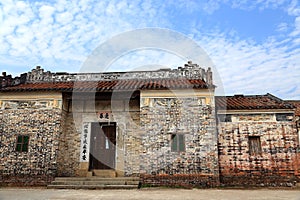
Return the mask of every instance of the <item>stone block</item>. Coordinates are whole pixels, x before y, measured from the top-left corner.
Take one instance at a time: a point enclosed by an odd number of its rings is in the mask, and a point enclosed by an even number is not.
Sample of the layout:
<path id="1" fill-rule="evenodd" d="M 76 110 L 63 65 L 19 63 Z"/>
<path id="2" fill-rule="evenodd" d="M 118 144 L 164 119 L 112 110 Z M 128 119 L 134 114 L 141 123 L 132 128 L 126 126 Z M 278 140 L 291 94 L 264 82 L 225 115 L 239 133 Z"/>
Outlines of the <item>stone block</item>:
<path id="1" fill-rule="evenodd" d="M 79 169 L 77 172 L 77 176 L 82 177 L 87 177 L 88 173 L 88 171 L 87 170 Z"/>
<path id="2" fill-rule="evenodd" d="M 79 168 L 82 170 L 88 170 L 89 166 L 89 163 L 87 162 L 80 162 L 80 164 Z"/>
<path id="3" fill-rule="evenodd" d="M 86 175 L 86 177 L 92 177 L 93 176 L 93 172 L 87 172 Z"/>

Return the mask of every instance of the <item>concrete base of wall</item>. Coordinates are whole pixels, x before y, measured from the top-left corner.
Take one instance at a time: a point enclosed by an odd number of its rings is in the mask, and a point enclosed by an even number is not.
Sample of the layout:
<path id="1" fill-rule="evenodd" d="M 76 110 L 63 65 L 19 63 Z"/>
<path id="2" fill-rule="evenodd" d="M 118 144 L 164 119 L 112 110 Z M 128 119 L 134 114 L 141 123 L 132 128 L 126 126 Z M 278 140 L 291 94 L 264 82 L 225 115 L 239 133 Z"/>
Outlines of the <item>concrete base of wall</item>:
<path id="1" fill-rule="evenodd" d="M 292 187 L 296 185 L 298 181 L 297 182 L 297 177 L 293 176 L 294 175 L 288 176 L 282 176 L 274 174 L 264 174 L 256 175 L 250 174 L 248 175 L 223 175 L 220 177 L 220 181 L 222 186 L 233 186 L 254 187 L 252 186 L 259 187 Z"/>
<path id="2" fill-rule="evenodd" d="M 142 186 L 158 186 L 179 187 L 190 188 L 195 187 L 202 188 L 215 187 L 219 186 L 219 178 L 218 176 L 202 174 L 173 174 L 175 175 L 164 174 L 154 175 L 142 174 L 141 176 L 141 180 Z"/>
<path id="3" fill-rule="evenodd" d="M 0 186 L 12 186 L 16 187 L 33 186 L 45 186 L 52 182 L 53 181 L 55 177 L 54 176 L 46 175 L 1 175 L 0 178 Z"/>

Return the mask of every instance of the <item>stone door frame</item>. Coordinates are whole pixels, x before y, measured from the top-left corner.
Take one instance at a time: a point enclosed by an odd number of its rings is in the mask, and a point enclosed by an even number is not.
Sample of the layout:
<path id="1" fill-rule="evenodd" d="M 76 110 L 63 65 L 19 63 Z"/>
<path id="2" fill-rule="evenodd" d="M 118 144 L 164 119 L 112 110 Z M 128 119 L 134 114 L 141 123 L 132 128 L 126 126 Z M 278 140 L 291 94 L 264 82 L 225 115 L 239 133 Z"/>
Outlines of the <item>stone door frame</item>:
<path id="1" fill-rule="evenodd" d="M 89 170 L 93 170 L 95 169 L 99 170 L 106 169 L 111 169 L 115 170 L 116 166 L 116 131 L 117 123 L 115 122 L 92 122 L 91 125 L 90 151 L 89 160 Z M 102 128 L 106 126 L 112 128 L 112 130 L 106 130 L 109 132 L 105 132 Z M 100 133 L 95 131 L 101 131 L 101 128 L 103 132 Z M 104 154 L 100 153 L 100 151 L 105 152 Z M 98 137 L 97 139 L 95 138 Z"/>

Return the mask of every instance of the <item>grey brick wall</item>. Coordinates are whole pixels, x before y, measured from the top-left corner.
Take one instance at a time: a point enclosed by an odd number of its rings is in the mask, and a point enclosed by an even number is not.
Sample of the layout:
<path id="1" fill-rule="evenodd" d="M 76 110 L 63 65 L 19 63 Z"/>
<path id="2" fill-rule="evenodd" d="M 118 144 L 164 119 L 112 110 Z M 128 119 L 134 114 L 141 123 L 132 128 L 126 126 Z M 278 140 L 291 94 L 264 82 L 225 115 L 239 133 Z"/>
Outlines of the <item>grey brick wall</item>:
<path id="1" fill-rule="evenodd" d="M 48 183 L 56 176 L 59 139 L 61 132 L 61 110 L 54 108 L 52 109 L 40 109 L 0 110 L 0 142 L 0 175 L 2 184 L 15 185 L 44 185 Z M 29 143 L 28 152 L 16 152 L 15 148 L 16 146 L 16 139 L 18 135 L 25 135 L 29 136 Z"/>
<path id="2" fill-rule="evenodd" d="M 142 98 L 141 113 L 141 126 L 144 131 L 141 137 L 142 143 L 141 164 L 140 162 L 141 173 L 145 175 L 144 183 L 158 185 L 160 179 L 147 176 L 148 175 L 172 175 L 180 174 L 201 176 L 198 175 L 206 175 L 218 179 L 218 166 L 217 143 L 216 129 L 215 125 L 214 108 L 209 105 L 202 105 L 202 101 L 197 98 Z M 182 133 L 185 137 L 185 146 L 186 148 L 184 152 L 171 152 L 171 133 Z M 198 181 L 202 183 L 207 181 Z M 219 182 L 215 181 L 214 185 Z M 178 181 L 182 180 L 179 177 Z M 163 184 L 163 178 L 161 183 Z"/>

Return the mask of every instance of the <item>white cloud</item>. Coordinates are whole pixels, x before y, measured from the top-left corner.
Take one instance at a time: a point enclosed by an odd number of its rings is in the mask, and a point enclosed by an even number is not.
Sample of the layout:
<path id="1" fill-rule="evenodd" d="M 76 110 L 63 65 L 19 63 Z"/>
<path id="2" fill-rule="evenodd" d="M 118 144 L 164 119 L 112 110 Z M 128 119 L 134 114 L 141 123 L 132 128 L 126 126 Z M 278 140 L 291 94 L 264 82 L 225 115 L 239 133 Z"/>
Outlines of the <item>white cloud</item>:
<path id="1" fill-rule="evenodd" d="M 52 16 L 55 11 L 55 8 L 51 6 L 47 5 L 42 5 L 39 9 L 39 16 L 44 23 L 53 23 L 53 16 Z"/>
<path id="2" fill-rule="evenodd" d="M 299 80 L 300 74 L 300 54 L 299 49 L 300 41 L 299 37 L 300 31 L 300 9 L 297 0 L 288 3 L 284 0 L 229 1 L 225 0 L 210 1 L 199 3 L 199 1 L 167 1 L 162 5 L 155 0 L 139 1 L 122 0 L 118 1 L 76 0 L 72 1 L 60 0 L 54 0 L 50 2 L 35 1 L 2 0 L 0 4 L 0 66 L 14 66 L 13 72 L 17 72 L 16 66 L 27 66 L 29 71 L 34 65 L 43 65 L 47 70 L 58 71 L 77 71 L 80 65 L 91 52 L 95 48 L 102 42 L 119 33 L 133 29 L 149 26 L 168 27 L 176 26 L 176 21 L 170 21 L 170 15 L 177 14 L 176 12 L 189 13 L 205 12 L 211 15 L 225 4 L 238 9 L 280 9 L 285 10 L 287 14 L 295 18 L 294 24 L 280 23 L 277 28 L 280 34 L 284 34 L 285 39 L 283 40 L 276 36 L 270 37 L 266 42 L 258 43 L 245 39 L 239 39 L 239 35 L 233 30 L 230 34 L 224 34 L 214 31 L 209 35 L 198 30 L 202 20 L 186 19 L 187 23 L 192 21 L 193 27 L 187 27 L 186 30 L 193 29 L 195 37 L 199 43 L 209 54 L 215 63 L 219 72 L 223 79 L 227 94 L 242 93 L 249 93 L 258 94 L 270 92 L 281 97 L 300 99 L 300 88 L 295 86 L 300 84 Z M 139 63 L 167 65 L 171 67 L 182 64 L 181 60 L 176 58 L 172 55 L 162 54 L 147 51 L 131 55 L 125 56 L 117 62 L 113 69 L 117 69 L 118 65 L 134 67 L 129 60 L 134 60 Z M 25 72 L 22 68 L 18 73 Z M 284 9 L 283 5 L 290 5 Z"/>
<path id="3" fill-rule="evenodd" d="M 288 0 L 254 0 L 250 1 L 246 0 L 232 0 L 234 1 L 227 1 L 232 3 L 231 4 L 233 8 L 237 8 L 245 10 L 251 10 L 255 8 L 258 8 L 259 10 L 272 9 L 276 9 L 283 6 L 285 4 L 289 2 Z"/>
<path id="4" fill-rule="evenodd" d="M 144 49 L 146 50 L 141 50 L 137 51 L 129 52 L 125 55 L 122 56 L 113 63 L 112 64 L 107 71 L 126 71 L 147 70 L 156 70 L 147 68 L 149 66 L 156 65 L 160 66 L 159 68 L 163 67 L 166 68 L 176 68 L 181 64 L 186 62 L 186 60 L 184 60 L 176 55 L 160 50 L 156 50 Z"/>
<path id="5" fill-rule="evenodd" d="M 73 20 L 73 15 L 71 13 L 67 12 L 62 12 L 64 13 L 59 13 L 55 15 L 55 19 L 57 23 L 58 22 L 60 24 L 64 25 L 72 22 Z"/>
<path id="6" fill-rule="evenodd" d="M 300 16 L 300 8 L 298 4 L 298 0 L 292 0 L 287 9 L 288 14 L 292 16 Z"/>
<path id="7" fill-rule="evenodd" d="M 299 48 L 291 48 L 288 41 L 278 42 L 270 40 L 270 41 L 263 44 L 257 44 L 251 41 L 243 40 L 231 40 L 224 34 L 214 35 L 213 37 L 209 35 L 201 38 L 197 38 L 202 47 L 206 50 L 214 62 L 223 82 L 224 88 L 227 94 L 235 94 L 239 93 L 250 94 L 264 94 L 269 92 L 284 98 L 293 99 L 300 99 L 300 88 L 295 86 L 300 85 L 300 52 Z"/>
<path id="8" fill-rule="evenodd" d="M 267 1 L 259 1 L 223 1 L 222 3 L 228 4 L 235 8 L 247 10 L 256 9 L 264 10 L 265 9 L 281 9 L 296 18 L 294 24 L 288 24 L 285 22 L 280 23 L 277 28 L 278 34 L 271 35 L 266 41 L 259 43 L 247 39 L 240 39 L 238 33 L 234 31 L 222 33 L 218 30 L 205 35 L 205 32 L 197 30 L 197 27 L 194 27 L 195 32 L 194 36 L 199 43 L 207 52 L 211 57 L 217 68 L 222 78 L 225 90 L 227 94 L 243 93 L 248 94 L 262 94 L 270 92 L 283 98 L 300 99 L 300 88 L 296 86 L 300 85 L 300 41 L 299 37 L 300 33 L 300 23 L 299 6 L 296 1 L 289 2 L 283 0 L 277 1 L 273 0 Z M 289 5 L 288 10 L 282 5 Z"/>
<path id="9" fill-rule="evenodd" d="M 279 24 L 278 23 L 277 30 L 277 31 L 282 32 L 286 32 L 288 29 L 288 24 L 284 22 L 283 22 Z"/>
<path id="10" fill-rule="evenodd" d="M 212 14 L 212 13 L 220 8 L 220 2 L 215 0 L 210 0 L 206 2 L 203 7 L 203 10 L 210 14 Z"/>
<path id="11" fill-rule="evenodd" d="M 299 16 L 295 18 L 294 26 L 294 30 L 291 34 L 292 37 L 298 36 L 300 33 L 300 16 Z"/>
<path id="12" fill-rule="evenodd" d="M 76 62 L 83 62 L 87 55 L 102 42 L 116 34 L 136 28 L 140 28 L 151 25 L 152 26 L 167 24 L 163 14 L 157 15 L 160 9 L 158 5 L 154 4 L 152 0 L 148 1 L 129 1 L 125 0 L 119 1 L 76 0 L 71 2 L 64 0 L 56 0 L 51 2 L 33 1 L 24 1 L 13 0 L 9 1 L 2 1 L 0 7 L 3 24 L 0 24 L 0 43 L 1 41 L 0 53 L 7 58 L 11 56 L 11 59 L 18 56 L 20 65 L 26 62 L 33 65 L 38 60 L 47 60 L 52 59 L 57 62 L 50 62 L 54 64 L 53 69 L 63 61 Z M 67 70 L 74 70 L 74 66 L 65 66 Z M 47 63 L 42 64 L 47 66 Z"/>

